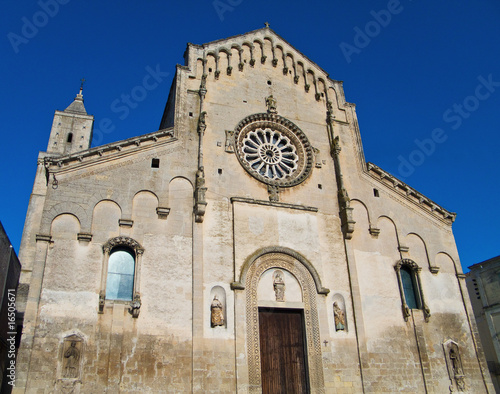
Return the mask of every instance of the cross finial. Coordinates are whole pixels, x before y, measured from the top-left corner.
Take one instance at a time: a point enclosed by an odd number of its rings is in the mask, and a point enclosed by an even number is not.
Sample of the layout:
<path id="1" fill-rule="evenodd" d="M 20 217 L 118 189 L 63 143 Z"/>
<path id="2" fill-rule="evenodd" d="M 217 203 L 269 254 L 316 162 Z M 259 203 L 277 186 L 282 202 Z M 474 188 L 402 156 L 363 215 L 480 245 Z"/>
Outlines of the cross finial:
<path id="1" fill-rule="evenodd" d="M 83 78 L 81 79 L 80 94 L 81 94 L 83 89 L 84 81 L 85 83 L 85 78 Z"/>
<path id="2" fill-rule="evenodd" d="M 269 28 L 270 24 L 267 22 L 263 23 L 265 24 L 265 27 Z"/>

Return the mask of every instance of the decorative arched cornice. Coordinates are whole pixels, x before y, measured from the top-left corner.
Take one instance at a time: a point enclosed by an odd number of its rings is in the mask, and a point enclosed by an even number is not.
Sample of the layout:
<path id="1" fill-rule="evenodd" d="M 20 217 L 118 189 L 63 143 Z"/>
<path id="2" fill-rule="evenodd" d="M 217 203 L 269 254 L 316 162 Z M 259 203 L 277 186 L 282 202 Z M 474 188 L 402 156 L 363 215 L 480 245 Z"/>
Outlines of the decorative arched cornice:
<path id="1" fill-rule="evenodd" d="M 413 260 L 409 259 L 401 259 L 396 263 L 394 267 L 396 271 L 399 271 L 403 265 L 404 266 L 409 268 L 412 270 L 417 270 L 421 269 L 419 267 Z"/>
<path id="2" fill-rule="evenodd" d="M 365 209 L 367 217 L 368 223 L 370 226 L 371 224 L 370 217 L 370 213 L 368 208 L 366 204 L 361 200 L 356 198 L 351 198 L 351 202 L 357 202 L 362 205 Z"/>
<path id="3" fill-rule="evenodd" d="M 133 249 L 136 254 L 142 254 L 144 251 L 144 249 L 138 242 L 131 238 L 126 236 L 119 236 L 111 239 L 106 242 L 103 246 L 103 251 L 108 254 L 115 247 L 120 246 L 124 246 Z"/>
<path id="4" fill-rule="evenodd" d="M 301 263 L 309 272 L 314 281 L 318 295 L 319 294 L 327 295 L 330 291 L 329 289 L 323 287 L 319 275 L 313 265 L 303 256 L 294 250 L 284 247 L 275 246 L 273 247 L 265 247 L 258 250 L 248 257 L 245 261 L 241 269 L 239 280 L 240 281 L 231 283 L 231 288 L 234 290 L 241 290 L 245 289 L 246 278 L 248 271 L 254 262 L 260 257 L 269 253 L 281 253 L 292 257 Z"/>
<path id="5" fill-rule="evenodd" d="M 157 200 L 157 201 L 159 200 L 158 196 L 159 195 L 151 190 L 146 189 L 142 189 L 140 190 L 139 190 L 135 193 L 133 198 L 134 198 L 141 193 L 147 193 L 153 195 Z"/>

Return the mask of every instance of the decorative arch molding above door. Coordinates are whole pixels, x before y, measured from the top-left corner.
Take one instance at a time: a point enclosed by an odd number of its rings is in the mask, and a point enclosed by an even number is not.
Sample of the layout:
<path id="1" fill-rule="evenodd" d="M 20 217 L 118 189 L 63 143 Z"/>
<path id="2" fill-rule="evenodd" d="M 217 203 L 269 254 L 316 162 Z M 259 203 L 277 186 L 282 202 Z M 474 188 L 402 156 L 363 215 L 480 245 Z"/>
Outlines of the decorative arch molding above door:
<path id="1" fill-rule="evenodd" d="M 296 278 L 302 290 L 304 323 L 306 344 L 308 379 L 311 392 L 324 392 L 324 381 L 317 304 L 317 283 L 311 274 L 310 267 L 306 267 L 302 262 L 288 253 L 276 252 L 270 252 L 259 255 L 247 268 L 244 283 L 246 310 L 246 346 L 248 361 L 249 392 L 262 392 L 261 360 L 259 330 L 259 317 L 258 286 L 262 274 L 268 270 L 274 268 L 288 272 Z"/>

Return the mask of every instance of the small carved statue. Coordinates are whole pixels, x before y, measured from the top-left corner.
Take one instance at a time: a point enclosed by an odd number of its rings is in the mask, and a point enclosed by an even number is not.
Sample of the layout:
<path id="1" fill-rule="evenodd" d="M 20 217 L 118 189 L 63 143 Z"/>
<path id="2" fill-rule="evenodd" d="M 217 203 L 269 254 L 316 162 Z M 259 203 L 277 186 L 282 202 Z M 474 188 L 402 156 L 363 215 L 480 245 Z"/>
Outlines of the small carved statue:
<path id="1" fill-rule="evenodd" d="M 276 270 L 273 275 L 273 285 L 275 293 L 276 301 L 280 302 L 284 302 L 285 300 L 285 284 L 282 271 Z"/>
<path id="2" fill-rule="evenodd" d="M 224 326 L 224 316 L 223 307 L 222 303 L 218 299 L 216 295 L 215 295 L 211 304 L 211 327 L 222 326 Z"/>
<path id="3" fill-rule="evenodd" d="M 80 352 L 76 347 L 77 341 L 71 341 L 71 344 L 64 354 L 65 361 L 64 374 L 64 378 L 78 378 L 78 368 L 79 364 Z"/>
<path id="4" fill-rule="evenodd" d="M 206 127 L 206 111 L 204 111 L 200 113 L 198 124 L 198 131 L 199 133 L 203 133 L 205 131 Z"/>
<path id="5" fill-rule="evenodd" d="M 230 130 L 226 130 L 226 131 L 225 152 L 232 153 L 234 153 L 233 141 L 234 137 L 234 131 Z"/>
<path id="6" fill-rule="evenodd" d="M 334 302 L 333 307 L 334 307 L 334 311 L 335 327 L 336 331 L 343 330 L 345 330 L 345 316 L 343 310 L 339 307 L 337 302 Z"/>
<path id="7" fill-rule="evenodd" d="M 133 301 L 130 302 L 130 308 L 129 310 L 132 315 L 133 318 L 138 318 L 140 312 L 141 304 L 140 295 L 138 294 L 137 293 L 134 297 Z"/>
<path id="8" fill-rule="evenodd" d="M 102 314 L 104 312 L 105 300 L 105 291 L 101 290 L 99 294 L 99 308 L 98 313 Z"/>
<path id="9" fill-rule="evenodd" d="M 203 187 L 205 183 L 204 172 L 204 168 L 205 167 L 201 166 L 196 173 L 196 188 L 198 188 Z"/>
<path id="10" fill-rule="evenodd" d="M 338 196 L 340 204 L 343 207 L 349 207 L 350 205 L 350 199 L 347 191 L 343 186 L 338 192 Z"/>
<path id="11" fill-rule="evenodd" d="M 274 95 L 270 95 L 270 96 L 266 98 L 266 104 L 268 109 L 268 113 L 272 113 L 276 114 L 277 112 L 277 100 L 272 96 Z"/>
<path id="12" fill-rule="evenodd" d="M 460 392 L 465 390 L 465 385 L 463 369 L 462 369 L 460 357 L 457 346 L 452 346 L 449 351 L 449 356 L 452 366 L 455 381 Z"/>

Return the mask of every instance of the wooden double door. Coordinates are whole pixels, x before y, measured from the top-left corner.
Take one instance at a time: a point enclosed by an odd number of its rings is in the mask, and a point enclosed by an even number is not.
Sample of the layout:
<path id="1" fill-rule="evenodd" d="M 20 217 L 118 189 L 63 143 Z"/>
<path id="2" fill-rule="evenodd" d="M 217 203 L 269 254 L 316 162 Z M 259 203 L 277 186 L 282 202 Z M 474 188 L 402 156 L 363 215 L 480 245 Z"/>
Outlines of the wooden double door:
<path id="1" fill-rule="evenodd" d="M 304 323 L 303 310 L 299 309 L 259 308 L 259 322 L 262 390 L 263 394 L 277 394 L 308 393 L 309 391 Z"/>

